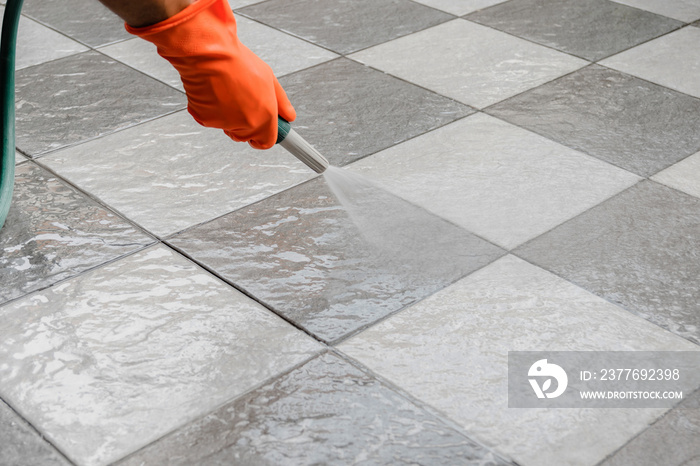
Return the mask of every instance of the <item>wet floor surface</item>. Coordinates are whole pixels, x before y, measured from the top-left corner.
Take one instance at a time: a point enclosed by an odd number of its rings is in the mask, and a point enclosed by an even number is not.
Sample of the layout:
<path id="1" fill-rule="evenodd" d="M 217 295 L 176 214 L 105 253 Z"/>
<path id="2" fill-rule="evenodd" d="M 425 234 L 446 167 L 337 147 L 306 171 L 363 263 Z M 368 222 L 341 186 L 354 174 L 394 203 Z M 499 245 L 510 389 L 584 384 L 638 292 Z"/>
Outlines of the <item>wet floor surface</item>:
<path id="1" fill-rule="evenodd" d="M 118 19 L 94 0 L 25 0 L 18 41 L 16 186 L 12 207 L 0 238 L 0 465 L 320 464 L 615 465 L 695 464 L 700 457 L 698 393 L 671 409 L 515 409 L 507 407 L 508 351 L 700 350 L 700 76 L 697 72 L 700 6 L 696 0 L 305 0 L 231 1 L 244 42 L 273 67 L 299 113 L 295 129 L 345 172 L 371 181 L 373 195 L 353 211 L 318 177 L 278 146 L 263 154 L 191 121 L 178 77 L 149 44 L 127 35 Z"/>

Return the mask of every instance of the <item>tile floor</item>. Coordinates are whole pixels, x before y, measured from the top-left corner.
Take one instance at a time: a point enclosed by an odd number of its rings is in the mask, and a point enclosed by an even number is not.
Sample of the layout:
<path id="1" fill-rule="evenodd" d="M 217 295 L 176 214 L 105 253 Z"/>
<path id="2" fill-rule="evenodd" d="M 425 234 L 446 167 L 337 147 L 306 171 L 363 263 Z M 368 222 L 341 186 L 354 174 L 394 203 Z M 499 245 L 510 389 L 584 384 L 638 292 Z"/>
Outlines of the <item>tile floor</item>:
<path id="1" fill-rule="evenodd" d="M 350 177 L 360 174 L 374 183 L 371 200 L 355 212 L 337 200 L 328 184 L 279 147 L 262 154 L 191 121 L 178 77 L 149 44 L 128 35 L 119 20 L 95 0 L 25 0 L 18 42 L 16 191 L 0 244 L 0 465 L 322 464 L 700 465 L 700 390 L 673 409 L 509 409 L 506 402 L 508 350 L 700 350 L 700 28 L 700 0 L 232 0 L 242 39 L 273 67 L 299 113 L 295 128 Z"/>

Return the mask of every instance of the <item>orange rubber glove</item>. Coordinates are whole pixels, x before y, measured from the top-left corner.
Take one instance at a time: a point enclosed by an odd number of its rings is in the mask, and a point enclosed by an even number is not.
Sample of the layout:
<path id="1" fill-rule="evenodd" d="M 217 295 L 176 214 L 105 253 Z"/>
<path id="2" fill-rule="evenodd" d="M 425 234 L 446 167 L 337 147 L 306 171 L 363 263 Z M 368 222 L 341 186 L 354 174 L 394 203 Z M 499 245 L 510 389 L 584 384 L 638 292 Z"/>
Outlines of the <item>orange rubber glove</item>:
<path id="1" fill-rule="evenodd" d="M 197 122 L 204 126 L 223 129 L 228 136 L 237 141 L 247 142 L 256 149 L 268 149 L 275 144 L 277 136 L 278 115 L 290 122 L 296 118 L 296 112 L 269 66 L 240 42 L 237 36 L 236 22 L 227 0 L 198 0 L 175 15 L 157 24 L 141 28 L 126 27 L 127 31 L 155 44 L 159 54 L 170 62 L 179 72 L 188 98 L 188 110 Z"/>

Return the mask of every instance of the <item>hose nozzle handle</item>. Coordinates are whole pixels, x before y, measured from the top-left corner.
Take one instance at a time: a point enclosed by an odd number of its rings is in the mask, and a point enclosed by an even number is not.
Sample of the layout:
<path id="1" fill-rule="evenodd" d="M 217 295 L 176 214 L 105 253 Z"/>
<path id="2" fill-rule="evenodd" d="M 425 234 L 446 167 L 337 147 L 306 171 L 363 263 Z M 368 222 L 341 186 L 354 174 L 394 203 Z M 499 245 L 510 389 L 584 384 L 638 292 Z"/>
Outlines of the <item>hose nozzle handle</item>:
<path id="1" fill-rule="evenodd" d="M 322 173 L 328 168 L 329 164 L 328 160 L 293 130 L 289 122 L 278 116 L 278 135 L 276 143 L 280 144 L 284 148 L 317 173 Z"/>

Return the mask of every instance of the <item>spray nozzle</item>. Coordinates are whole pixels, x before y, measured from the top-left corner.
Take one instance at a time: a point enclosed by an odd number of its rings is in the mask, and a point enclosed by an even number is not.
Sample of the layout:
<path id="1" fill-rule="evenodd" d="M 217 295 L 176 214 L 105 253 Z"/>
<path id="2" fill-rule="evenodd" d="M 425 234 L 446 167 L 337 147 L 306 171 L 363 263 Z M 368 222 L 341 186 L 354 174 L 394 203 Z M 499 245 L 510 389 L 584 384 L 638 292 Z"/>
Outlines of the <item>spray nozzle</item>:
<path id="1" fill-rule="evenodd" d="M 329 164 L 328 160 L 293 130 L 289 122 L 278 116 L 278 137 L 276 142 L 292 154 L 317 173 L 322 173 L 328 168 Z"/>

